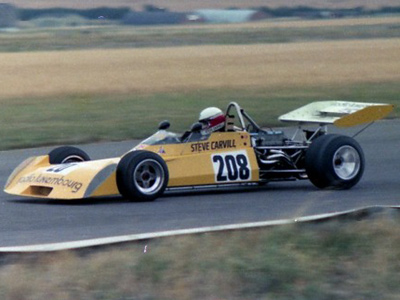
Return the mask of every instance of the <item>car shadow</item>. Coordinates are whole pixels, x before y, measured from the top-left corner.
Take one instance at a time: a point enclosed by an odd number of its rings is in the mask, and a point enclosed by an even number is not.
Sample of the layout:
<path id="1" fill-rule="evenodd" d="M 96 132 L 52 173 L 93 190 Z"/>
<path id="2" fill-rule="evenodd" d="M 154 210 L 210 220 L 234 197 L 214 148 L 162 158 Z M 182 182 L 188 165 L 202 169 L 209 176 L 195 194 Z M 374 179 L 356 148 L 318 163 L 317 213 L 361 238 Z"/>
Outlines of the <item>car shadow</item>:
<path id="1" fill-rule="evenodd" d="M 258 186 L 251 186 L 225 187 L 205 189 L 177 190 L 172 190 L 165 193 L 164 197 L 184 197 L 194 195 L 206 195 L 204 196 L 215 194 L 237 194 L 254 193 L 272 191 L 300 191 L 309 192 L 315 190 L 319 190 L 312 185 L 307 183 L 303 183 L 297 182 L 297 184 L 290 183 L 286 182 L 276 182 Z"/>
<path id="2" fill-rule="evenodd" d="M 73 206 L 96 205 L 102 205 L 117 204 L 128 203 L 129 201 L 125 199 L 121 196 L 110 196 L 106 197 L 100 197 L 84 199 L 71 200 L 53 199 L 16 199 L 8 200 L 8 202 L 19 204 L 25 204 L 46 205 L 63 205 Z"/>
<path id="3" fill-rule="evenodd" d="M 286 182 L 281 182 L 277 183 L 273 183 L 259 186 L 246 186 L 230 187 L 210 188 L 206 188 L 186 190 L 169 190 L 157 199 L 154 201 L 167 201 L 172 198 L 180 198 L 194 196 L 206 196 L 218 194 L 243 194 L 265 192 L 286 192 L 284 191 L 293 192 L 304 192 L 321 191 L 310 184 L 299 183 L 295 184 Z M 112 205 L 132 203 L 132 204 L 143 203 L 150 203 L 152 202 L 138 201 L 130 201 L 120 196 L 105 196 L 99 197 L 73 200 L 51 199 L 13 199 L 6 201 L 8 202 L 18 204 L 42 205 L 79 206 L 106 205 Z"/>

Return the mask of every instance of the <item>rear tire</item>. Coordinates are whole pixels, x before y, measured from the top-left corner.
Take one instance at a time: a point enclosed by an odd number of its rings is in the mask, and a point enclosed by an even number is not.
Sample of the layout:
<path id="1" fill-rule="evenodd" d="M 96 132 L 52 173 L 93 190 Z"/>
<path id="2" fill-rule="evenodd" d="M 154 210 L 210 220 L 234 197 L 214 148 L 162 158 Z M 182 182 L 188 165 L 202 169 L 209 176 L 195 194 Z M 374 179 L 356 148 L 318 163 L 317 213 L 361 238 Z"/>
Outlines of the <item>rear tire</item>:
<path id="1" fill-rule="evenodd" d="M 310 180 L 316 187 L 321 188 L 349 189 L 359 182 L 363 174 L 365 165 L 365 160 L 363 152 L 359 144 L 352 137 L 331 134 L 321 136 L 314 140 L 307 151 L 305 159 L 306 172 Z"/>
<path id="2" fill-rule="evenodd" d="M 63 146 L 53 149 L 49 154 L 48 153 L 49 157 L 50 164 L 60 164 L 78 162 L 88 161 L 91 159 L 90 158 L 88 154 L 82 150 L 78 148 L 70 146 Z"/>
<path id="3" fill-rule="evenodd" d="M 122 196 L 132 201 L 153 201 L 164 193 L 168 183 L 169 175 L 167 166 L 163 159 L 158 155 L 152 152 L 137 150 L 128 153 L 121 159 L 117 167 L 116 179 L 119 191 Z"/>

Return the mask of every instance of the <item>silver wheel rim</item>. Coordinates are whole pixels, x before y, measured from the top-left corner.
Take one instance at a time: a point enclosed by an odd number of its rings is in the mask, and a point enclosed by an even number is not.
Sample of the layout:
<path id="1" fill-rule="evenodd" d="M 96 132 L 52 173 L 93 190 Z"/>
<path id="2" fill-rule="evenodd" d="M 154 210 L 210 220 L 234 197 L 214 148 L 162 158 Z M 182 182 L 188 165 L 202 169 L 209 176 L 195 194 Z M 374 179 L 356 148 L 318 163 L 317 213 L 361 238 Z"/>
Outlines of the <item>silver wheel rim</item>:
<path id="1" fill-rule="evenodd" d="M 77 155 L 71 155 L 69 156 L 68 156 L 61 161 L 61 164 L 76 162 L 83 162 L 84 160 L 83 158 Z"/>
<path id="2" fill-rule="evenodd" d="M 134 170 L 133 177 L 134 183 L 138 190 L 142 193 L 147 195 L 157 193 L 161 188 L 163 184 L 164 180 L 164 172 L 162 167 L 160 163 L 155 160 L 151 159 L 147 159 L 142 161 L 138 164 Z"/>
<path id="3" fill-rule="evenodd" d="M 336 175 L 340 178 L 344 180 L 350 180 L 357 176 L 359 172 L 361 165 L 360 155 L 356 149 L 350 146 L 341 146 L 335 153 L 333 157 L 333 165 Z"/>

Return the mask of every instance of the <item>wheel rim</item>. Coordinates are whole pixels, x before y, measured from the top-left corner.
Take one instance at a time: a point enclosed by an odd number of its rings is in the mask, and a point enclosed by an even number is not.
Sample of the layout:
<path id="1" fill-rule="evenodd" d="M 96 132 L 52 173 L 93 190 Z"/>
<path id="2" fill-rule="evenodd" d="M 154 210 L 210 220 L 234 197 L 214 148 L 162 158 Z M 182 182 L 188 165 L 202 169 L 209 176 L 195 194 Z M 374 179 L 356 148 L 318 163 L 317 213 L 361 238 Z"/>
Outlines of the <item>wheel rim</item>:
<path id="1" fill-rule="evenodd" d="M 336 175 L 340 178 L 344 180 L 350 180 L 357 176 L 359 172 L 361 165 L 360 155 L 356 149 L 350 146 L 341 146 L 335 153 L 333 157 L 333 164 Z"/>
<path id="2" fill-rule="evenodd" d="M 140 162 L 136 167 L 134 171 L 133 177 L 134 183 L 137 188 L 141 193 L 146 194 L 153 194 L 159 191 L 163 185 L 164 177 L 164 172 L 162 167 L 160 163 L 155 160 L 149 159 Z"/>
<path id="3" fill-rule="evenodd" d="M 61 164 L 68 163 L 77 162 L 81 162 L 86 161 L 81 156 L 75 155 L 72 155 L 68 156 L 61 161 Z"/>

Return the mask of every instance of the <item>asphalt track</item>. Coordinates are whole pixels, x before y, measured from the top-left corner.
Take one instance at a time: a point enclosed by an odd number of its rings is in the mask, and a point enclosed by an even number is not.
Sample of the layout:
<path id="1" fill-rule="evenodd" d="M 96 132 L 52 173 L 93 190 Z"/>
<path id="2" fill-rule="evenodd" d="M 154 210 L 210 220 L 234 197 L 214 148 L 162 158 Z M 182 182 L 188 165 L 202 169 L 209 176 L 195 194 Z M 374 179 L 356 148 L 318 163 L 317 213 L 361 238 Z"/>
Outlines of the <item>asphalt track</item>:
<path id="1" fill-rule="evenodd" d="M 366 159 L 366 169 L 362 180 L 352 189 L 343 191 L 327 190 L 318 190 L 309 181 L 283 182 L 271 183 L 263 188 L 237 189 L 233 191 L 170 193 L 150 203 L 130 203 L 120 197 L 111 197 L 72 202 L 29 199 L 0 193 L 0 247 L 17 246 L 72 241 L 162 231 L 231 224 L 295 218 L 308 215 L 337 212 L 372 205 L 400 205 L 400 120 L 379 121 L 356 137 L 363 149 Z M 52 147 L 0 152 L 0 185 L 4 186 L 8 176 L 19 163 L 29 156 L 46 154 Z M 119 156 L 134 146 L 137 141 L 80 145 L 94 159 Z M 361 128 L 353 128 L 338 131 L 351 136 Z M 291 129 L 285 131 L 290 134 Z"/>

